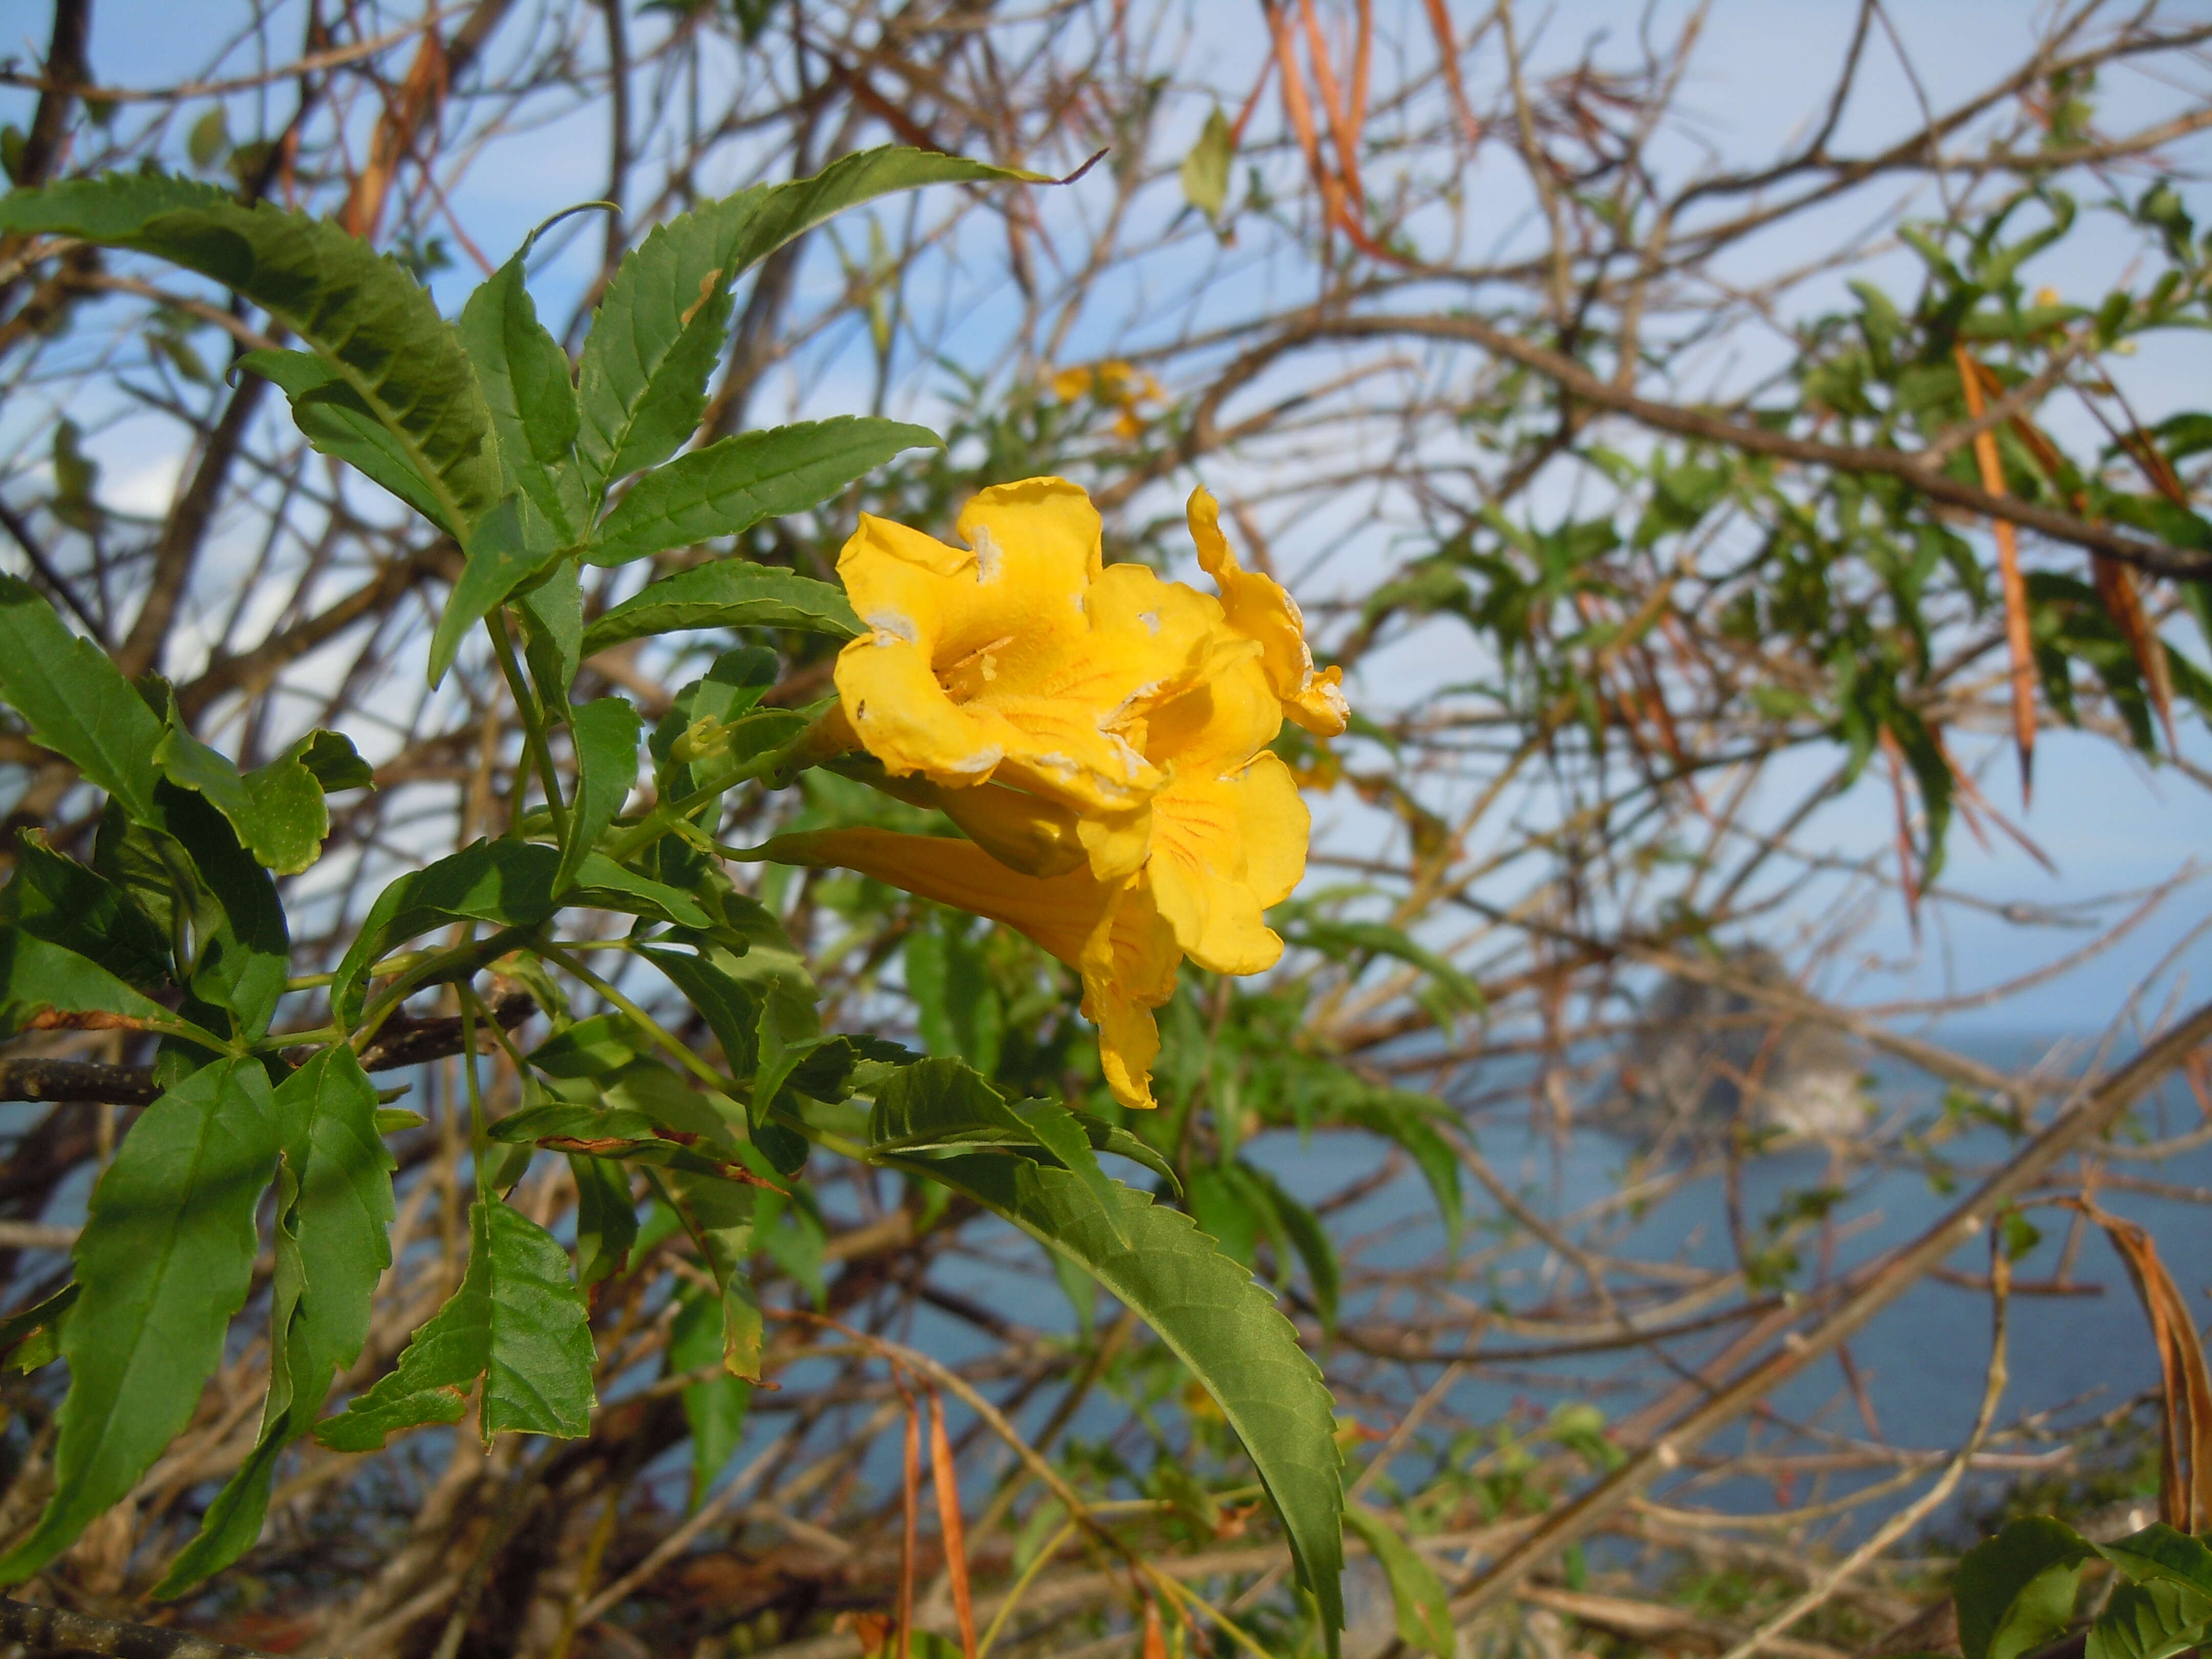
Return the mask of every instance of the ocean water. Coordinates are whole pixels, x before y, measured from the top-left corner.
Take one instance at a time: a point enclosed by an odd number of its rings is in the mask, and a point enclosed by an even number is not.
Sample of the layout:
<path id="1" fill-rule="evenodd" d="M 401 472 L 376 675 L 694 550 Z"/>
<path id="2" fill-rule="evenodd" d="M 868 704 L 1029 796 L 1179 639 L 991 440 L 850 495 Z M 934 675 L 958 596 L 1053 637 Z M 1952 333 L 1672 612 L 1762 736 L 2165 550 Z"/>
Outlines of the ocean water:
<path id="1" fill-rule="evenodd" d="M 1757 1510 L 1838 1495 L 1886 1473 L 1847 1467 L 1871 1443 L 1946 1455 L 1969 1434 L 1984 1392 L 1992 1334 L 1987 1291 L 1930 1279 L 1906 1291 L 1849 1344 L 1856 1389 L 1833 1358 L 1814 1364 L 1765 1400 L 1758 1421 L 1723 1432 L 1713 1449 L 1827 1450 L 1836 1467 L 1807 1484 L 1763 1478 L 1714 1485 L 1686 1474 L 1680 1501 L 1699 1506 Z M 1744 1160 L 1737 1201 L 1747 1231 L 1821 1188 L 1841 1188 L 1831 1210 L 1801 1237 L 1786 1288 L 1807 1291 L 1921 1234 L 2020 1143 L 1996 1125 L 1957 1120 L 1936 1147 L 1956 1186 L 1943 1192 L 1905 1133 L 1943 1123 L 1942 1085 L 1900 1065 L 1883 1060 L 1869 1068 L 1883 1134 L 1851 1158 L 1803 1145 Z M 2015 1294 L 2010 1304 L 2007 1383 L 1996 1425 L 2062 1427 L 2102 1415 L 2159 1381 L 2148 1325 L 2123 1266 L 2099 1229 L 2077 1241 L 2069 1277 L 2085 1294 Z M 1409 1170 L 1330 1217 L 1333 1234 L 1346 1246 L 1345 1323 L 1393 1328 L 1393 1319 L 1439 1316 L 1445 1304 L 1361 1285 L 1362 1274 L 1423 1269 L 1444 1274 L 1462 1308 L 1525 1309 L 1581 1286 L 1540 1245 L 1480 1261 L 1498 1238 L 1498 1206 L 1470 1181 L 1460 1267 L 1445 1268 L 1443 1237 L 1426 1187 Z M 1717 1354 L 1738 1326 L 1668 1341 L 1663 1361 L 1648 1348 L 1474 1367 L 1448 1396 L 1449 1414 L 1466 1425 L 1537 1424 L 1564 1404 L 1588 1403 L 1617 1420 L 1674 1379 Z M 1631 1180 L 1668 1176 L 1670 1166 L 1637 1168 L 1633 1145 L 1600 1132 L 1555 1136 L 1522 1098 L 1474 1117 L 1475 1138 L 1488 1164 L 1528 1207 L 1553 1222 L 1602 1202 Z M 2107 1210 L 2146 1226 L 2192 1307 L 2212 1284 L 2212 1203 L 2114 1188 L 2111 1176 L 2212 1194 L 2212 1145 L 2185 1146 L 2158 1158 L 2105 1160 L 2096 1198 Z M 1613 1256 L 1717 1268 L 1734 1262 L 1726 1181 L 1715 1172 L 1685 1181 L 1604 1234 L 1599 1246 Z M 980 1238 L 977 1254 L 939 1260 L 935 1279 L 1022 1325 L 1073 1334 L 1073 1310 L 1029 1243 L 1007 1231 Z M 1365 1136 L 1272 1132 L 1247 1145 L 1246 1152 L 1309 1204 L 1322 1202 L 1375 1172 L 1385 1154 Z M 2019 1070 L 2057 1053 L 2058 1066 L 2078 1073 L 2091 1045 L 2004 1032 L 1948 1037 L 1948 1046 L 1994 1066 Z M 2031 1288 L 2057 1275 L 2073 1218 L 2066 1211 L 2033 1206 L 2026 1215 L 2043 1237 L 2014 1265 L 2016 1281 Z M 2017 1475 L 2054 1443 L 2047 1435 L 2015 1435 L 1990 1446 L 1993 1455 L 1949 1509 Z M 2185 1085 L 2174 1079 L 2138 1108 L 2138 1123 L 2153 1140 L 2187 1137 L 2201 1116 Z M 990 1345 L 969 1325 L 924 1308 L 908 1338 L 950 1358 L 980 1356 Z M 1362 1417 L 1377 1430 L 1440 1374 L 1437 1363 L 1400 1367 Z M 1109 1435 L 1124 1408 L 1098 1401 L 1077 1415 L 1075 1433 Z M 1963 1243 L 1945 1265 L 1979 1280 L 1989 1272 L 1986 1239 Z M 1373 1384 L 1381 1371 L 1340 1349 L 1324 1355 L 1333 1371 Z M 2078 1158 L 2062 1167 L 2045 1193 L 2080 1193 L 2085 1169 Z M 1476 1352 L 1528 1350 L 1536 1339 L 1491 1330 Z M 1438 1346 L 1460 1346 L 1473 1320 L 1429 1334 Z M 1057 1398 L 1046 1389 L 1024 1413 L 1034 1427 Z M 1874 1504 L 1858 1519 L 1868 1525 L 1888 1506 Z"/>

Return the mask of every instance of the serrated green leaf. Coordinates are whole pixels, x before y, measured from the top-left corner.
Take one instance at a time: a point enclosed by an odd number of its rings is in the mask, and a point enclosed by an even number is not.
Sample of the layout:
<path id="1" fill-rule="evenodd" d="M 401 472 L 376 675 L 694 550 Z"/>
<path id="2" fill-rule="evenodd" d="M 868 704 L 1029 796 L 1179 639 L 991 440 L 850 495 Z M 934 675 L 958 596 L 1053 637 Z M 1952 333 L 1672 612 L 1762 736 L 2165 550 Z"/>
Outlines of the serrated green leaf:
<path id="1" fill-rule="evenodd" d="M 407 447 L 380 422 L 374 411 L 333 365 L 312 353 L 281 349 L 264 349 L 244 354 L 238 367 L 269 380 L 285 392 L 296 426 L 317 452 L 343 462 L 416 510 L 435 526 L 458 540 L 460 533 L 447 518 L 446 503 L 416 472 Z"/>
<path id="2" fill-rule="evenodd" d="M 172 707 L 171 719 L 155 748 L 155 760 L 171 785 L 199 794 L 229 822 L 240 842 L 263 866 L 281 875 L 304 872 L 319 856 L 331 824 L 325 794 L 328 789 L 362 787 L 370 780 L 368 769 L 347 738 L 321 729 L 309 733 L 274 761 L 247 773 L 187 731 Z M 338 781 L 325 782 L 324 772 Z"/>
<path id="3" fill-rule="evenodd" d="M 447 524 L 467 538 L 477 518 L 499 500 L 500 483 L 490 417 L 466 356 L 428 295 L 401 266 L 332 222 L 263 203 L 249 206 L 228 191 L 159 174 L 114 174 L 17 192 L 0 202 L 0 229 L 60 233 L 155 255 L 223 283 L 270 313 L 327 361 L 402 447 L 410 469 L 431 493 Z"/>
<path id="4" fill-rule="evenodd" d="M 526 659 L 542 699 L 556 708 L 567 706 L 582 655 L 583 604 L 579 567 L 574 558 L 558 561 L 544 579 L 516 597 L 515 608 L 523 625 Z"/>
<path id="5" fill-rule="evenodd" d="M 573 1280 L 566 1252 L 544 1229 L 504 1203 L 481 1200 L 471 1208 L 471 1253 L 462 1285 L 431 1320 L 416 1331 L 394 1370 L 353 1401 L 345 1412 L 316 1425 L 317 1439 L 337 1451 L 374 1451 L 402 1428 L 460 1420 L 472 1385 L 484 1380 L 479 1421 L 486 1444 L 500 1431 L 520 1431 L 573 1438 L 587 1431 L 595 1397 L 592 1384 L 594 1353 L 586 1305 Z"/>
<path id="6" fill-rule="evenodd" d="M 374 771 L 359 754 L 350 739 L 340 733 L 317 727 L 287 750 L 286 757 L 305 768 L 316 780 L 325 794 L 374 787 Z"/>
<path id="7" fill-rule="evenodd" d="M 2095 1552 L 2070 1528 L 2048 1517 L 2028 1516 L 2010 1522 L 1998 1534 L 1970 1550 L 1961 1559 L 1953 1584 L 1963 1659 L 2018 1659 L 2060 1635 L 2071 1620 L 2081 1567 Z"/>
<path id="8" fill-rule="evenodd" d="M 15 872 L 0 893 L 0 927 L 14 927 L 80 955 L 140 991 L 156 992 L 170 981 L 170 942 L 125 888 L 49 847 L 42 830 L 19 830 Z"/>
<path id="9" fill-rule="evenodd" d="M 886 1158 L 886 1162 L 966 1194 L 1083 1267 L 1146 1322 L 1214 1397 L 1250 1456 L 1284 1520 L 1298 1576 L 1316 1597 L 1332 1655 L 1342 1625 L 1342 1488 L 1331 1397 L 1318 1370 L 1269 1294 L 1198 1233 L 1190 1219 L 1117 1182 L 1109 1188 L 1119 1225 L 1109 1224 L 1088 1188 L 1069 1171 L 1006 1153 L 978 1152 L 927 1159 Z"/>
<path id="10" fill-rule="evenodd" d="M 578 781 L 555 883 L 556 891 L 564 891 L 601 836 L 619 811 L 636 781 L 641 720 L 634 707 L 623 698 L 611 696 L 569 709 L 569 720 L 578 766 Z"/>
<path id="11" fill-rule="evenodd" d="M 1447 1595 L 1435 1571 L 1383 1517 L 1356 1503 L 1347 1503 L 1344 1514 L 1345 1523 L 1364 1541 L 1382 1569 L 1392 1594 L 1397 1635 L 1407 1645 L 1425 1650 L 1444 1659 L 1454 1659 L 1455 1638 Z"/>
<path id="12" fill-rule="evenodd" d="M 2083 1659 L 2172 1659 L 2203 1644 L 2212 1622 L 2212 1599 L 2172 1580 L 2161 1578 L 2146 1583 L 2119 1583 L 2087 1635 Z"/>
<path id="13" fill-rule="evenodd" d="M 761 996 L 703 957 L 686 952 L 647 948 L 639 952 L 662 971 L 708 1024 L 724 1052 L 725 1063 L 733 1079 L 742 1084 L 754 1076 L 757 1061 L 757 1028 L 761 1010 Z"/>
<path id="14" fill-rule="evenodd" d="M 397 1163 L 377 1131 L 377 1092 L 349 1048 L 340 1042 L 320 1051 L 277 1087 L 274 1098 L 288 1177 L 295 1189 L 280 1222 L 278 1256 L 295 1255 L 301 1285 L 285 1328 L 291 1388 L 301 1407 L 295 1426 L 303 1426 L 319 1409 L 334 1376 L 356 1361 L 368 1334 L 374 1290 L 391 1262 L 389 1229 L 395 1215 L 392 1175 Z"/>
<path id="15" fill-rule="evenodd" d="M 578 451 L 588 493 L 595 501 L 610 481 L 665 459 L 694 433 L 704 410 L 706 379 L 720 351 L 730 310 L 730 285 L 745 269 L 836 211 L 892 191 L 937 182 L 1042 181 L 1041 176 L 919 149 L 889 147 L 849 155 L 809 179 L 751 188 L 659 227 L 617 269 L 586 338 L 580 368 Z"/>
<path id="16" fill-rule="evenodd" d="M 824 634 L 841 640 L 856 638 L 863 630 L 842 589 L 783 569 L 730 558 L 716 560 L 656 581 L 593 621 L 585 629 L 581 651 L 586 656 L 634 638 L 687 629 L 754 626 L 788 628 Z"/>
<path id="17" fill-rule="evenodd" d="M 577 1188 L 576 1246 L 579 1281 L 586 1289 L 623 1268 L 637 1236 L 638 1224 L 629 1173 L 613 1163 L 588 1156 L 570 1154 L 568 1161 Z"/>
<path id="18" fill-rule="evenodd" d="M 2166 1580 L 2212 1598 L 2212 1549 L 2204 1541 L 2161 1522 L 2107 1544 L 2095 1545 L 2097 1551 L 2136 1584 Z"/>
<path id="19" fill-rule="evenodd" d="M 28 1029 L 138 1029 L 193 1039 L 219 1051 L 222 1043 L 87 958 L 19 928 L 0 929 L 0 1037 L 11 1036 Z"/>
<path id="20" fill-rule="evenodd" d="M 610 566 L 718 538 L 738 535 L 762 521 L 810 508 L 907 448 L 942 446 L 929 429 L 875 417 L 842 416 L 742 434 L 680 456 L 638 480 L 599 525 L 584 556 L 594 565 Z"/>
<path id="21" fill-rule="evenodd" d="M 87 1222 L 74 1250 L 81 1298 L 62 1333 L 71 1384 L 59 1412 L 54 1459 L 56 1491 L 34 1529 L 0 1561 L 0 1582 L 20 1583 L 72 1543 L 91 1520 L 125 1496 L 190 1418 L 220 1359 L 228 1324 L 246 1298 L 257 1245 L 254 1212 L 272 1174 L 278 1144 L 268 1079 L 259 1060 L 230 1058 L 196 1070 L 149 1105 L 133 1125 L 92 1192 Z"/>
<path id="22" fill-rule="evenodd" d="M 394 880 L 376 900 L 333 977 L 331 1006 L 343 1022 L 359 1017 L 367 969 L 397 945 L 447 922 L 471 920 L 509 927 L 536 927 L 567 903 L 647 916 L 690 928 L 709 929 L 714 921 L 686 894 L 628 871 L 601 854 L 590 854 L 580 862 L 571 890 L 556 898 L 554 883 L 560 862 L 559 850 L 540 844 L 501 840 L 480 842 Z"/>
<path id="23" fill-rule="evenodd" d="M 507 487 L 528 495 L 563 546 L 574 544 L 587 523 L 587 507 L 573 453 L 579 420 L 577 398 L 568 356 L 540 322 L 524 280 L 524 253 L 520 252 L 471 294 L 457 324 L 460 343 L 473 366 L 495 431 Z"/>
<path id="24" fill-rule="evenodd" d="M 71 632 L 38 591 L 16 578 L 0 574 L 0 699 L 25 718 L 32 740 L 71 761 L 88 781 L 140 816 L 150 811 L 159 772 L 153 754 L 164 730 L 159 718 L 98 647 Z"/>
<path id="25" fill-rule="evenodd" d="M 258 1540 L 265 1516 L 277 1458 L 314 1420 L 335 1375 L 356 1359 L 368 1333 L 373 1294 L 391 1259 L 388 1231 L 395 1212 L 390 1174 L 396 1164 L 378 1135 L 376 1092 L 350 1048 L 341 1043 L 319 1052 L 276 1089 L 272 1102 L 281 1152 L 280 1193 L 272 1286 L 270 1370 L 261 1433 L 253 1451 L 210 1504 L 198 1534 L 173 1561 L 155 1594 L 173 1598 L 234 1561 Z"/>
<path id="26" fill-rule="evenodd" d="M 523 585 L 548 568 L 562 550 L 527 496 L 513 493 L 482 516 L 468 542 L 466 562 L 434 631 L 427 664 L 428 682 L 434 690 L 451 665 L 467 632 Z"/>
<path id="27" fill-rule="evenodd" d="M 167 848 L 170 866 L 183 866 L 193 878 L 195 890 L 189 895 L 198 951 L 187 985 L 195 1000 L 227 1012 L 240 1036 L 257 1039 L 267 1028 L 289 975 L 289 943 L 284 913 L 270 872 L 246 850 L 230 823 L 202 796 L 164 781 L 155 787 L 156 822 L 142 827 L 125 825 L 122 833 Z"/>
<path id="28" fill-rule="evenodd" d="M 1015 1117 L 1035 1134 L 1038 1144 L 1079 1178 L 1091 1194 L 1109 1227 L 1116 1228 L 1117 1243 L 1128 1243 L 1118 1233 L 1119 1212 L 1112 1199 L 1113 1183 L 1100 1168 L 1089 1135 L 1067 1108 L 1053 1100 L 1028 1099 L 1010 1109 Z M 895 1088 L 912 1076 L 915 1068 L 910 1066 L 896 1075 L 888 1087 Z"/>

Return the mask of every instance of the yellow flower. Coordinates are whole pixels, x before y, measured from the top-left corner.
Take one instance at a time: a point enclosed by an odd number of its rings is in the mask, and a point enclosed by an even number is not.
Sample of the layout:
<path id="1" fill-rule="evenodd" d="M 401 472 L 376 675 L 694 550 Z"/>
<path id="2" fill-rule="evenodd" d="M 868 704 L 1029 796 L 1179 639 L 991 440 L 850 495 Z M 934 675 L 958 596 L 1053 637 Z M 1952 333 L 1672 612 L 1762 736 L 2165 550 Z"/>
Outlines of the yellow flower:
<path id="1" fill-rule="evenodd" d="M 1335 736 L 1346 730 L 1349 710 L 1341 689 L 1342 671 L 1335 665 L 1316 673 L 1297 604 L 1282 586 L 1264 574 L 1244 571 L 1219 527 L 1218 505 L 1209 493 L 1200 487 L 1188 499 L 1186 519 L 1196 544 L 1201 566 L 1220 587 L 1230 628 L 1260 643 L 1267 677 L 1291 720 L 1320 736 Z"/>
<path id="2" fill-rule="evenodd" d="M 841 867 L 873 877 L 907 891 L 1012 926 L 1079 973 L 1084 988 L 1082 1012 L 1099 1027 L 1102 1070 L 1115 1098 L 1130 1108 L 1152 1108 L 1150 1074 L 1159 1045 L 1153 1011 L 1172 996 L 1180 957 L 1173 933 L 1152 902 L 1149 886 L 1139 878 L 1102 882 L 1084 867 L 1047 878 L 1012 872 L 974 842 L 856 827 L 776 836 L 759 854 L 780 862 Z"/>
<path id="3" fill-rule="evenodd" d="M 1170 997 L 1183 955 L 1214 972 L 1249 975 L 1273 966 L 1284 948 L 1264 914 L 1293 890 L 1304 869 L 1310 820 L 1291 769 L 1270 749 L 1286 716 L 1323 735 L 1346 727 L 1340 670 L 1316 672 L 1295 603 L 1267 575 L 1243 571 L 1220 530 L 1212 497 L 1196 490 L 1188 516 L 1203 566 L 1223 589 L 1219 601 L 1133 565 L 1100 566 L 1098 517 L 1079 489 L 1054 478 L 987 490 L 961 517 L 964 553 L 896 526 L 866 518 L 839 562 L 856 609 L 874 633 L 846 647 L 836 668 L 843 719 L 827 721 L 826 744 L 863 747 L 884 766 L 890 792 L 947 812 L 969 842 L 855 829 L 777 838 L 767 856 L 851 868 L 1017 927 L 1081 974 L 1109 1086 L 1125 1104 L 1147 1107 L 1158 1033 L 1151 1012 Z"/>
<path id="4" fill-rule="evenodd" d="M 1105 360 L 1096 364 L 1066 368 L 1053 375 L 1048 383 L 1054 396 L 1063 402 L 1073 402 L 1088 395 L 1120 411 L 1112 428 L 1117 435 L 1127 441 L 1141 435 L 1146 418 L 1139 412 L 1144 404 L 1164 401 L 1167 393 L 1155 376 L 1121 360 Z"/>
<path id="5" fill-rule="evenodd" d="M 1240 642 L 1223 634 L 1212 601 L 1133 563 L 1102 568 L 1099 517 L 1079 487 L 1047 477 L 985 490 L 968 504 L 957 526 L 967 550 L 866 514 L 839 557 L 839 573 L 868 634 L 843 648 L 835 671 L 843 712 L 860 743 L 895 775 L 918 775 L 949 788 L 996 780 L 1089 816 L 1125 815 L 1141 806 L 1167 780 L 1143 755 L 1146 718 L 1160 702 L 1202 680 Z"/>

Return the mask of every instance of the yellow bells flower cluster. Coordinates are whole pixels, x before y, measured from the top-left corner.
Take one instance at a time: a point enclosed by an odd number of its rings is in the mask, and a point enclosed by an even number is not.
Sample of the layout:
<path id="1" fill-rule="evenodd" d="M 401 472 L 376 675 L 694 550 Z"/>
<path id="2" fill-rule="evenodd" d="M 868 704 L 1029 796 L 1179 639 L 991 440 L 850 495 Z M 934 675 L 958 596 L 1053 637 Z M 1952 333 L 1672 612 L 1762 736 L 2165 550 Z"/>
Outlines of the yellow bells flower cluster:
<path id="1" fill-rule="evenodd" d="M 969 842 L 853 829 L 779 837 L 765 853 L 787 861 L 845 866 L 1015 927 L 1080 974 L 1109 1087 L 1125 1105 L 1147 1107 L 1158 1037 L 1152 1011 L 1169 1000 L 1182 957 L 1217 972 L 1247 975 L 1273 966 L 1283 947 L 1263 914 L 1290 894 L 1303 874 L 1310 821 L 1290 769 L 1269 749 L 1286 716 L 1323 735 L 1345 729 L 1339 671 L 1316 673 L 1295 604 L 1271 578 L 1240 568 L 1203 489 L 1191 497 L 1188 522 L 1218 599 L 1133 564 L 1103 565 L 1098 516 L 1082 491 L 1060 479 L 1039 478 L 984 491 L 960 517 L 964 550 L 868 517 L 840 556 L 840 574 L 870 634 L 846 647 L 836 668 L 844 738 L 880 763 L 893 793 L 944 809 Z"/>
<path id="2" fill-rule="evenodd" d="M 1119 412 L 1113 428 L 1118 436 L 1132 441 L 1142 434 L 1147 417 L 1141 412 L 1145 404 L 1164 403 L 1167 393 L 1155 376 L 1121 360 L 1107 360 L 1095 364 L 1073 367 L 1057 372 L 1048 382 L 1053 395 L 1065 404 L 1089 396 Z"/>

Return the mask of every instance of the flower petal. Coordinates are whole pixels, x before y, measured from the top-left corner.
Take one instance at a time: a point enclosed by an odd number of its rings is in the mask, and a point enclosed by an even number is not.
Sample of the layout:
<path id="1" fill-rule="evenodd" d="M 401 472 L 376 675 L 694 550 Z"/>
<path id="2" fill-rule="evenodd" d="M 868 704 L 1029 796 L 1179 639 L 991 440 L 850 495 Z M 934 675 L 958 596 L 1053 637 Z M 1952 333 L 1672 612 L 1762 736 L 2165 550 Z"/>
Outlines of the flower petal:
<path id="1" fill-rule="evenodd" d="M 1196 544 L 1201 566 L 1219 586 L 1230 627 L 1261 643 L 1268 678 L 1289 719 L 1320 736 L 1341 734 L 1348 721 L 1348 706 L 1342 692 L 1340 667 L 1316 672 L 1297 605 L 1283 587 L 1264 574 L 1243 570 L 1219 527 L 1218 503 L 1201 487 L 1193 491 L 1187 507 L 1187 521 Z"/>

